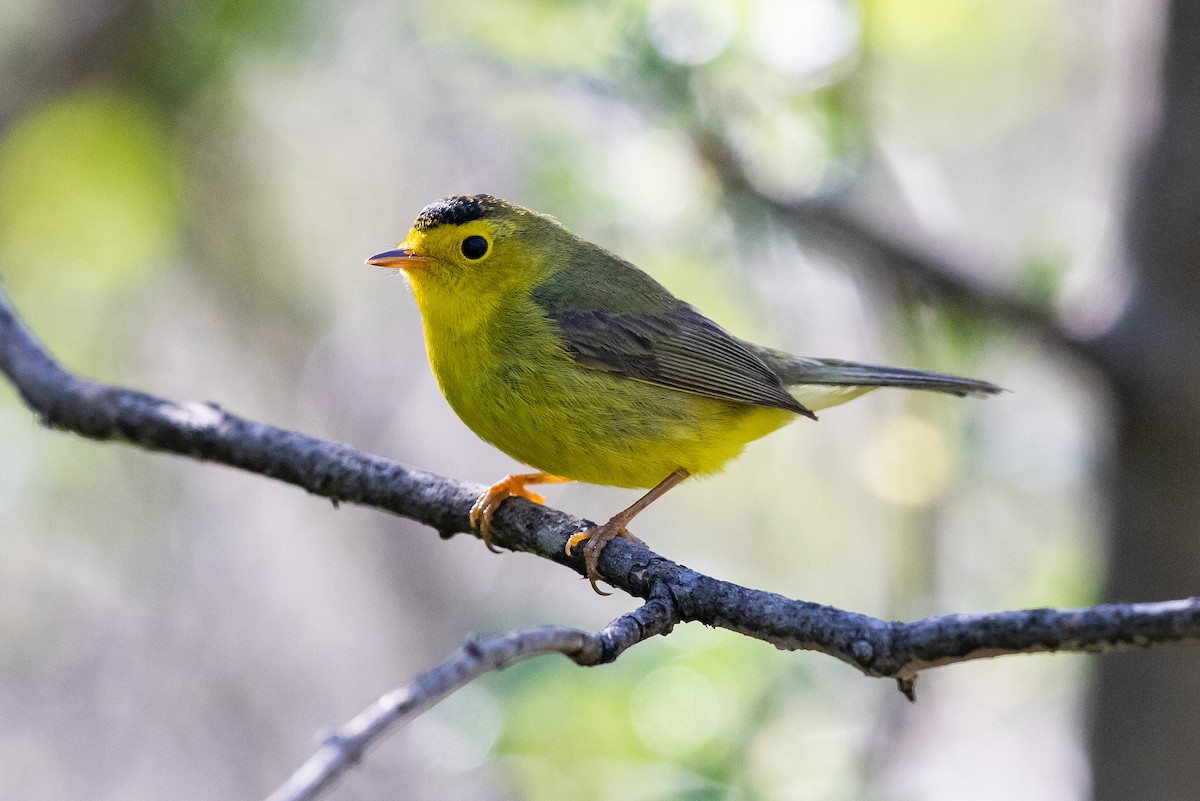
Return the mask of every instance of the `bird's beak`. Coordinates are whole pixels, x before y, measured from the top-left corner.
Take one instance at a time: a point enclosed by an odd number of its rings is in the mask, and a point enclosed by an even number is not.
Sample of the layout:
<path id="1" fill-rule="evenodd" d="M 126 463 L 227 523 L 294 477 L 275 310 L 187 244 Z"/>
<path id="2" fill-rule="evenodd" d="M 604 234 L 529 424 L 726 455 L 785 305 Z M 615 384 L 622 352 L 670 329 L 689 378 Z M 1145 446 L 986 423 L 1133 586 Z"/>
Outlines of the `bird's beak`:
<path id="1" fill-rule="evenodd" d="M 426 257 L 415 255 L 411 248 L 401 246 L 396 249 L 383 252 L 373 256 L 366 260 L 367 264 L 376 266 L 405 269 L 430 260 Z"/>

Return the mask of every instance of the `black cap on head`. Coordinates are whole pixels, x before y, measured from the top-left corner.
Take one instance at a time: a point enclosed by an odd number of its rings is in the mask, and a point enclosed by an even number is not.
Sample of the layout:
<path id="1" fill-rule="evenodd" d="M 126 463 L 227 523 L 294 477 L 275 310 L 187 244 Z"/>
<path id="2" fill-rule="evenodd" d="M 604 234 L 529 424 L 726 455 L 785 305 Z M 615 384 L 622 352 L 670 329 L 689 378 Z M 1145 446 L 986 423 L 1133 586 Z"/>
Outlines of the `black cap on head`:
<path id="1" fill-rule="evenodd" d="M 483 218 L 502 205 L 502 201 L 490 195 L 481 194 L 472 196 L 464 195 L 450 196 L 431 203 L 420 212 L 414 224 L 415 230 L 424 231 L 444 225 L 458 225 Z"/>

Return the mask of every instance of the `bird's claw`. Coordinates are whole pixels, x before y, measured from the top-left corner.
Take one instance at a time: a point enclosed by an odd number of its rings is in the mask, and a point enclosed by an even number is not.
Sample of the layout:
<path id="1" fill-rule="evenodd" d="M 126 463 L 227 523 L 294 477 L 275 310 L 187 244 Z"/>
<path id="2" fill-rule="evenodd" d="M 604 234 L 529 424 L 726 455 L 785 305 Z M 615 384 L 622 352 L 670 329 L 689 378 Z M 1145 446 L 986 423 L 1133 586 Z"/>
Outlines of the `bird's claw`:
<path id="1" fill-rule="evenodd" d="M 526 485 L 536 478 L 543 478 L 536 474 L 521 474 L 508 476 L 491 486 L 480 495 L 469 512 L 469 520 L 472 527 L 478 532 L 486 547 L 494 553 L 502 552 L 492 544 L 492 520 L 495 513 L 502 503 L 510 497 L 520 497 L 540 505 L 544 505 L 545 499 L 541 494 L 529 490 Z"/>
<path id="2" fill-rule="evenodd" d="M 573 555 L 573 549 L 584 541 L 583 554 L 587 578 L 592 588 L 597 594 L 605 596 L 613 594 L 602 590 L 597 583 L 601 578 L 598 571 L 598 564 L 601 553 L 611 540 L 621 537 L 645 548 L 645 543 L 639 538 L 631 534 L 625 527 L 623 521 L 615 518 L 602 525 L 591 527 L 575 534 L 569 538 L 565 546 L 565 553 L 569 556 Z"/>

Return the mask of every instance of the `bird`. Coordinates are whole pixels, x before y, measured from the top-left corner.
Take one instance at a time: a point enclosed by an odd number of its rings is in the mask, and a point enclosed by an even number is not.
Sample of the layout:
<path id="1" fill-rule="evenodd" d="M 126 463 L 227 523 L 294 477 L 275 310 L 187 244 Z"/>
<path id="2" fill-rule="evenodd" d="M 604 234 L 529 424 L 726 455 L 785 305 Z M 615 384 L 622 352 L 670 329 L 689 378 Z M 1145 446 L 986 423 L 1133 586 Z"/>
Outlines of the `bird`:
<path id="1" fill-rule="evenodd" d="M 367 264 L 403 271 L 420 311 L 428 357 L 439 387 L 453 410 L 478 436 L 536 472 L 511 473 L 481 493 L 468 518 L 489 550 L 499 552 L 492 543 L 493 515 L 512 496 L 545 503 L 530 486 L 571 481 L 649 490 L 606 522 L 573 534 L 565 545 L 568 556 L 582 543 L 585 575 L 599 594 L 599 558 L 607 543 L 620 536 L 644 546 L 626 527 L 639 512 L 687 478 L 717 473 L 750 443 L 801 417 L 817 420 L 815 413 L 882 387 L 934 391 L 959 396 L 989 396 L 1004 390 L 989 382 L 940 373 L 794 355 L 739 339 L 666 289 L 643 270 L 600 246 L 575 235 L 554 218 L 487 194 L 448 196 L 424 206 L 401 244 L 367 259 Z"/>

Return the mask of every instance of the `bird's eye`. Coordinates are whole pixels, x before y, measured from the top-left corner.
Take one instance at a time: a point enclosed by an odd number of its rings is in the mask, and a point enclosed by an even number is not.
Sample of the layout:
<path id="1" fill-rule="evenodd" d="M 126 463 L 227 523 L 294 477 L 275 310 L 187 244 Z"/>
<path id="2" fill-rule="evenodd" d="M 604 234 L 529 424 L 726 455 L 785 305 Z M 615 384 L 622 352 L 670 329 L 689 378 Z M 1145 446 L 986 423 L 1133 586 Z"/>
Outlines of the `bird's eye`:
<path id="1" fill-rule="evenodd" d="M 462 254 L 468 259 L 475 260 L 482 258 L 487 253 L 489 246 L 487 239 L 482 236 L 476 235 L 466 237 L 462 242 L 461 247 Z"/>

